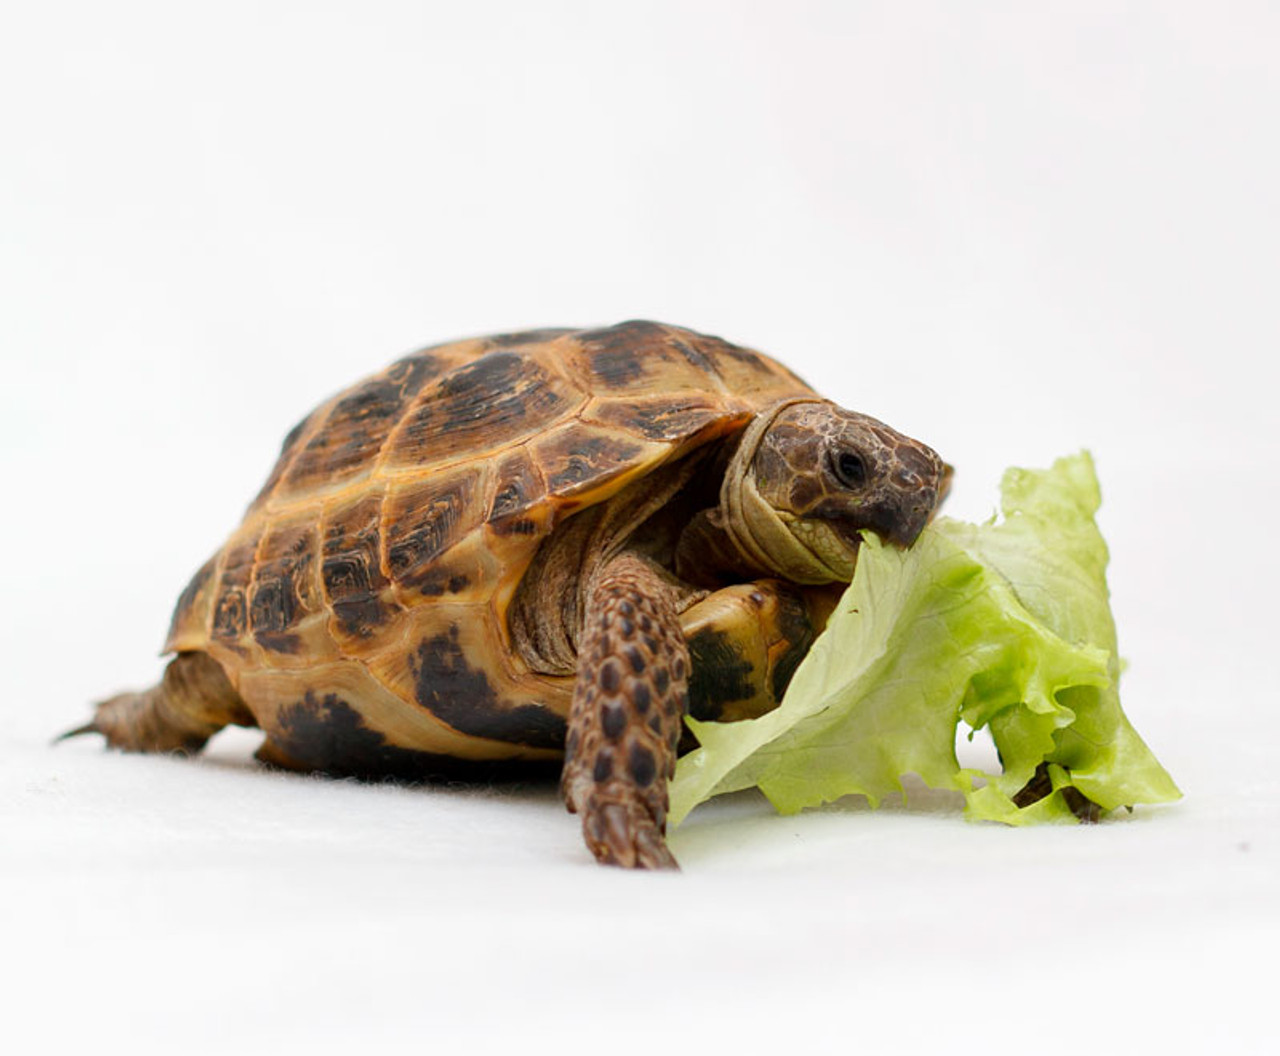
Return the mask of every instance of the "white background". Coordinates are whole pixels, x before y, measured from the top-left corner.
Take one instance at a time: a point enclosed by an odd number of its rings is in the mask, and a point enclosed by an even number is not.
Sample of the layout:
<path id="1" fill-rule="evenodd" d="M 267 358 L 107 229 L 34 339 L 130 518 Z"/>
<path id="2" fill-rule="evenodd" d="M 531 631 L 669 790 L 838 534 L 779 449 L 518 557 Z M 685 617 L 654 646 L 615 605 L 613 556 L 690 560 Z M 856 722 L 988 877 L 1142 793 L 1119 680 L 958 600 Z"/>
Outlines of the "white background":
<path id="1" fill-rule="evenodd" d="M 0 687 L 0 1027 L 18 1052 L 486 1051 L 1275 1052 L 1275 952 L 1280 942 L 1280 732 L 1275 685 L 1277 244 L 1280 239 L 1280 18 L 1269 4 L 540 3 L 114 3 L 6 3 L 0 25 L 0 350 L 4 680 Z M 700 810 L 671 840 L 685 873 L 641 877 L 594 867 L 551 791 L 422 790 L 283 777 L 255 768 L 249 734 L 224 735 L 201 762 L 105 755 L 93 743 L 45 744 L 108 691 L 153 682 L 170 606 L 188 576 L 234 525 L 290 425 L 322 397 L 416 346 L 471 333 L 639 317 L 678 322 L 776 353 L 829 396 L 929 441 L 960 469 L 949 511 L 972 518 L 991 512 L 1000 470 L 1091 447 L 1102 477 L 1129 716 L 1187 793 L 1184 803 L 1083 829 L 1014 830 L 963 824 L 951 799 L 929 794 L 872 815 L 857 803 L 781 820 L 750 796 Z"/>

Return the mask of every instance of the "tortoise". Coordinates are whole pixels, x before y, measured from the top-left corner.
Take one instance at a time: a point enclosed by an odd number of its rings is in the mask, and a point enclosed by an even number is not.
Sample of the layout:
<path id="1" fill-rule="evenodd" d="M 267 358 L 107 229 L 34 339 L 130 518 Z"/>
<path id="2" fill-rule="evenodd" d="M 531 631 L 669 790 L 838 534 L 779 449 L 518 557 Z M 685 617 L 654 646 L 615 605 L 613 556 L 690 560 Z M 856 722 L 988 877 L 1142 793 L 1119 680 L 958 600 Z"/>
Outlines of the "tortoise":
<path id="1" fill-rule="evenodd" d="M 632 321 L 597 329 L 544 329 L 457 341 L 417 351 L 327 401 L 289 432 L 270 477 L 223 548 L 197 571 L 177 601 L 164 651 L 174 654 L 157 686 L 99 703 L 91 723 L 66 735 L 96 731 L 121 750 L 194 753 L 228 723 L 265 731 L 258 758 L 277 767 L 367 778 L 497 777 L 558 766 L 567 809 L 580 814 L 585 842 L 600 862 L 639 868 L 676 868 L 665 840 L 667 785 L 682 745 L 683 716 L 730 722 L 774 708 L 854 569 L 862 530 L 903 546 L 912 544 L 946 493 L 952 471 L 932 449 L 865 415 L 839 408 L 766 355 L 677 326 Z"/>

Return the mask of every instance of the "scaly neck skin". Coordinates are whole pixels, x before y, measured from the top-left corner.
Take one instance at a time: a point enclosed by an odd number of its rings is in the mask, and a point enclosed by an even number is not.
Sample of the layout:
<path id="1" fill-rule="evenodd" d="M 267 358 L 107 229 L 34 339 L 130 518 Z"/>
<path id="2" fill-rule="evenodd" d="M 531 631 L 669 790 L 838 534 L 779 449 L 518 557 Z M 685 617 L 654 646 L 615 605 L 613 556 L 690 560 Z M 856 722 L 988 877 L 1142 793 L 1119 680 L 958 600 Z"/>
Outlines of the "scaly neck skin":
<path id="1" fill-rule="evenodd" d="M 568 675 L 577 670 L 581 617 L 586 607 L 586 595 L 596 572 L 623 549 L 632 547 L 634 533 L 652 514 L 669 504 L 702 464 L 704 453 L 696 453 L 629 484 L 614 497 L 571 516 L 544 540 L 515 592 L 507 617 L 514 647 L 531 670 L 544 674 Z M 688 588 L 678 593 L 681 606 L 695 590 Z"/>
<path id="2" fill-rule="evenodd" d="M 798 584 L 819 584 L 851 580 L 853 563 L 845 548 L 821 535 L 826 525 L 813 525 L 817 552 L 801 542 L 792 527 L 801 523 L 792 515 L 781 513 L 762 498 L 755 486 L 750 466 L 763 437 L 780 412 L 797 403 L 826 403 L 812 398 L 800 398 L 781 402 L 755 419 L 745 433 L 727 469 L 721 490 L 718 524 L 745 562 L 752 567 Z"/>

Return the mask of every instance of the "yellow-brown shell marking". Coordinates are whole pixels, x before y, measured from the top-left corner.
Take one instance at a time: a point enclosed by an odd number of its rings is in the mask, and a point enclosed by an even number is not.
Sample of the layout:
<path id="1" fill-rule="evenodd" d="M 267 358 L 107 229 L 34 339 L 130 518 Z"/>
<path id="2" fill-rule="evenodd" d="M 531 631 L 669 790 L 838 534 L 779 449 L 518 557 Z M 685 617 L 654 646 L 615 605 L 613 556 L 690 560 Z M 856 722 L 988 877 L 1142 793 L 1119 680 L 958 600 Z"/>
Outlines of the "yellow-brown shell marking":
<path id="1" fill-rule="evenodd" d="M 511 646 L 505 618 L 516 587 L 543 539 L 573 512 L 608 499 L 629 483 L 704 443 L 740 430 L 757 410 L 783 397 L 812 392 L 797 377 L 763 355 L 682 329 L 645 321 L 594 330 L 549 330 L 461 341 L 411 355 L 323 404 L 290 433 L 268 481 L 223 549 L 195 575 L 177 604 L 166 649 L 205 651 L 218 660 L 276 747 L 306 765 L 339 770 L 398 770 L 406 755 L 484 760 L 558 758 L 563 742 L 573 680 L 531 673 Z"/>

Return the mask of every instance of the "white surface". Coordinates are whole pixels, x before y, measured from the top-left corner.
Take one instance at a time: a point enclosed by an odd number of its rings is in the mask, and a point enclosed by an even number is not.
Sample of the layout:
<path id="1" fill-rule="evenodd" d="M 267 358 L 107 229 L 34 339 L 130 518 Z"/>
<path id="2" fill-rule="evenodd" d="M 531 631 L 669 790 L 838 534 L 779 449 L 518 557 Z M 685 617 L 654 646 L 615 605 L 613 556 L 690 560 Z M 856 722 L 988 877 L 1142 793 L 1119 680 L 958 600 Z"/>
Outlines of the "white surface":
<path id="1" fill-rule="evenodd" d="M 450 1045 L 472 1051 L 624 1050 L 1274 1052 L 1280 1046 L 1271 1010 L 1280 919 L 1280 729 L 1272 671 L 1276 597 L 1275 262 L 1280 233 L 1276 12 L 1266 5 L 679 4 L 298 4 L 149 5 L 126 2 L 15 7 L 0 30 L 0 320 L 4 684 L 0 691 L 0 896 L 7 1051 L 341 1051 Z M 419 790 L 271 776 L 248 762 L 253 738 L 234 732 L 198 762 L 103 755 L 91 744 L 45 745 L 108 690 L 152 682 L 169 607 L 187 577 L 234 524 L 291 423 L 324 395 L 416 346 L 468 333 L 638 317 L 676 321 L 775 352 L 831 396 L 928 440 L 960 468 L 951 513 L 985 516 L 1001 469 L 1091 446 L 1102 476 L 1129 715 L 1187 793 L 1184 803 L 1087 828 L 1016 831 L 963 824 L 945 797 L 871 815 L 855 805 L 779 820 L 749 796 L 701 810 L 673 838 L 681 877 L 631 876 L 592 867 L 550 790 Z"/>

